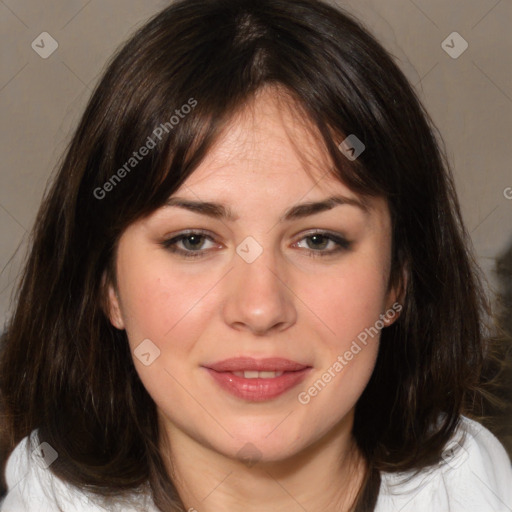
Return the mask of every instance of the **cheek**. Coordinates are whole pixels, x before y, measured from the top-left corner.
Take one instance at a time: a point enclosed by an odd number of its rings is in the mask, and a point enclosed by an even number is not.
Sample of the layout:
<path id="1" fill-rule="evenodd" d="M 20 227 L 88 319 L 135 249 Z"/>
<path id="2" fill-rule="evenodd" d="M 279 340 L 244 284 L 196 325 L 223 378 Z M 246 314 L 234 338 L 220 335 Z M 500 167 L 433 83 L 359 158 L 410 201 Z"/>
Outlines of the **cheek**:
<path id="1" fill-rule="evenodd" d="M 169 288 L 164 277 L 155 274 L 149 269 L 138 267 L 139 271 L 135 274 L 125 278 L 121 291 L 122 303 L 122 311 L 127 334 L 131 344 L 135 343 L 140 339 L 149 338 L 158 344 L 167 330 L 172 327 L 171 322 L 180 312 L 180 303 Z"/>
<path id="2" fill-rule="evenodd" d="M 313 294 L 309 294 L 307 301 L 332 335 L 335 344 L 340 348 L 355 338 L 365 329 L 375 324 L 384 310 L 387 298 L 386 290 L 385 267 L 381 265 L 373 265 L 365 264 L 361 259 L 359 263 L 340 268 L 336 275 L 322 281 L 323 285 L 309 288 L 317 291 Z"/>
<path id="3" fill-rule="evenodd" d="M 198 292 L 196 282 L 185 275 L 174 272 L 165 255 L 153 254 L 135 249 L 130 252 L 126 251 L 124 257 L 118 260 L 118 279 L 122 302 L 121 306 L 127 333 L 130 339 L 145 337 L 163 340 L 168 332 L 185 317 L 190 306 Z"/>
<path id="4" fill-rule="evenodd" d="M 157 404 L 165 409 L 169 409 L 169 396 L 172 396 L 172 410 L 181 410 L 189 405 L 187 395 L 183 393 L 181 383 L 188 382 L 190 369 L 194 364 L 194 347 L 211 318 L 213 309 L 210 298 L 215 295 L 207 292 L 213 287 L 215 280 L 206 277 L 199 279 L 186 273 L 173 271 L 168 261 L 162 261 L 157 258 L 149 259 L 140 258 L 131 261 L 130 272 L 123 273 L 123 264 L 119 265 L 120 278 L 119 282 L 124 284 L 119 293 L 123 299 L 122 307 L 126 331 L 135 366 L 143 385 Z M 145 365 L 143 360 L 137 357 L 144 345 L 144 353 L 150 352 L 150 365 Z"/>
<path id="5" fill-rule="evenodd" d="M 323 280 L 321 288 L 310 299 L 324 327 L 322 331 L 327 334 L 318 338 L 317 353 L 321 355 L 315 374 L 302 388 L 298 400 L 309 412 L 312 419 L 311 428 L 317 434 L 326 432 L 331 428 L 354 407 L 371 378 L 378 353 L 380 334 L 381 330 L 375 328 L 380 314 L 384 313 L 387 281 L 383 279 L 383 267 L 379 265 L 368 265 L 361 261 L 339 272 L 335 279 Z"/>

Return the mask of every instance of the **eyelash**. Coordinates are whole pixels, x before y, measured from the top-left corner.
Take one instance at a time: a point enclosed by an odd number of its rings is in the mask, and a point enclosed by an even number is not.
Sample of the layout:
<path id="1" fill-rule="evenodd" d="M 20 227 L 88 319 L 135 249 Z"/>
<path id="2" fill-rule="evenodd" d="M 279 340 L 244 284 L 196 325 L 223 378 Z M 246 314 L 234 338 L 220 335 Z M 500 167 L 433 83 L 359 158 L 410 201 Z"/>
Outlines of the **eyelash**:
<path id="1" fill-rule="evenodd" d="M 203 257 L 208 250 L 199 250 L 195 251 L 176 248 L 176 244 L 185 239 L 192 236 L 202 237 L 210 241 L 214 242 L 213 238 L 205 232 L 198 230 L 190 230 L 192 231 L 183 232 L 176 236 L 161 242 L 161 245 L 166 249 L 173 253 L 180 255 L 186 258 L 192 258 Z M 320 236 L 330 241 L 334 242 L 337 246 L 334 250 L 327 251 L 310 249 L 306 249 L 306 252 L 312 257 L 326 257 L 347 250 L 351 247 L 351 243 L 342 237 L 325 231 L 315 231 L 309 233 L 297 242 L 316 236 Z"/>

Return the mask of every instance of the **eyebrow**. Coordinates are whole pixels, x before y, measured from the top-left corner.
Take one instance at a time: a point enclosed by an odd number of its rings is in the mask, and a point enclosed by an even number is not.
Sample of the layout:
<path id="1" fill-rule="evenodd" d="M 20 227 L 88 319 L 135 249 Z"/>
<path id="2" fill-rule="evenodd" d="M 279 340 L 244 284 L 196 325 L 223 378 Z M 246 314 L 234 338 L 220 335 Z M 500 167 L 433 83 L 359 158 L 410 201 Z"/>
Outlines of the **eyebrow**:
<path id="1" fill-rule="evenodd" d="M 341 196 L 338 195 L 329 197 L 324 200 L 316 202 L 308 202 L 295 205 L 291 207 L 279 218 L 279 222 L 291 221 L 302 218 L 322 212 L 330 210 L 335 207 L 341 205 L 348 205 L 356 207 L 360 209 L 365 213 L 369 213 L 370 207 L 367 203 L 358 199 Z M 164 206 L 182 208 L 197 213 L 228 221 L 235 221 L 239 219 L 239 216 L 234 214 L 231 208 L 219 203 L 198 201 L 174 197 L 170 197 Z"/>

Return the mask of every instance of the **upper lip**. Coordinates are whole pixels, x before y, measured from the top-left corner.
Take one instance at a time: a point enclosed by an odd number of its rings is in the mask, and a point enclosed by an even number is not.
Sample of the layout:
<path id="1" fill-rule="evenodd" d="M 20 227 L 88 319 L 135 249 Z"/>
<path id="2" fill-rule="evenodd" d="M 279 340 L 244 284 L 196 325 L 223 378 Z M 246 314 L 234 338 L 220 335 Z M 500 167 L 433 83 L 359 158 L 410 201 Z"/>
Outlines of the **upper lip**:
<path id="1" fill-rule="evenodd" d="M 209 364 L 203 365 L 207 368 L 220 372 L 251 371 L 297 371 L 308 368 L 309 366 L 297 362 L 282 358 L 271 358 L 257 359 L 250 357 L 239 357 L 237 358 L 232 358 Z"/>

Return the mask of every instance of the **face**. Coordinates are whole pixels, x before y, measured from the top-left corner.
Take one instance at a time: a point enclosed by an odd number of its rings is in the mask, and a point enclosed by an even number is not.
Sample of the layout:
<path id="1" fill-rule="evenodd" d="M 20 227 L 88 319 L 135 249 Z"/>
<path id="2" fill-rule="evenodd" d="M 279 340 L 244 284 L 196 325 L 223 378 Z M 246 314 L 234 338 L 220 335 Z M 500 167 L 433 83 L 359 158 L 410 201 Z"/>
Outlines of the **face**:
<path id="1" fill-rule="evenodd" d="M 262 460 L 277 461 L 297 454 L 351 419 L 357 401 L 372 374 L 378 350 L 380 329 L 395 317 L 386 314 L 397 300 L 394 290 L 388 290 L 391 247 L 390 215 L 384 199 L 373 199 L 364 205 L 359 197 L 331 175 L 325 150 L 268 89 L 233 120 L 199 167 L 161 209 L 129 226 L 120 238 L 116 262 L 117 288 L 110 287 L 111 322 L 126 331 L 138 374 L 155 403 L 168 436 L 178 435 L 234 459 L 244 457 L 249 442 Z M 321 202 L 333 196 L 343 199 L 318 209 L 296 206 Z M 197 208 L 189 202 L 214 203 L 222 206 Z"/>

